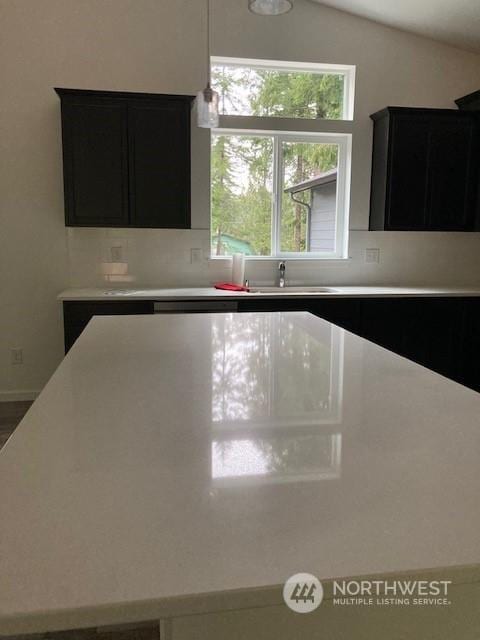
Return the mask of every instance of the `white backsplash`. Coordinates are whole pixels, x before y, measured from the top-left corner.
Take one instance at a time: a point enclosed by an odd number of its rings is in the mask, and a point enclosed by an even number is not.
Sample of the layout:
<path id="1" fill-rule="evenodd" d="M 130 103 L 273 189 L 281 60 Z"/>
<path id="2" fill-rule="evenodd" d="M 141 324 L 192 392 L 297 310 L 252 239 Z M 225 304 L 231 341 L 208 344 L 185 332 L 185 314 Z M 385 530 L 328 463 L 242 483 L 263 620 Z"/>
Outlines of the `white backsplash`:
<path id="1" fill-rule="evenodd" d="M 229 259 L 209 259 L 209 232 L 204 230 L 105 229 L 69 228 L 67 233 L 70 287 L 186 287 L 207 286 L 219 281 L 228 281 L 231 277 L 231 264 Z M 351 231 L 350 237 L 349 261 L 287 261 L 287 281 L 292 284 L 351 285 L 436 285 L 443 286 L 480 285 L 480 273 L 478 269 L 480 233 L 432 233 Z M 247 260 L 246 275 L 251 284 L 265 285 L 274 283 L 278 260 Z M 128 279 L 109 282 L 102 273 L 102 262 L 128 262 Z M 372 248 L 380 249 L 380 263 L 366 263 L 365 251 Z M 200 262 L 192 261 L 191 249 L 202 249 Z"/>

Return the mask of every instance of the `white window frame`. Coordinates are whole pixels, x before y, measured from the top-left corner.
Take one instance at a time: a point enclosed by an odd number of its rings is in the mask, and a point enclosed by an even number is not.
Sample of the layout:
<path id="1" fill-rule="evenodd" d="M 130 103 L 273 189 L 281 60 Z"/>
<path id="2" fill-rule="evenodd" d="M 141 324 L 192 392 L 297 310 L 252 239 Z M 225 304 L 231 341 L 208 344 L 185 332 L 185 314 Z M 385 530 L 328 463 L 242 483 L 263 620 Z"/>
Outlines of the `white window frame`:
<path id="1" fill-rule="evenodd" d="M 212 132 L 219 135 L 262 136 L 273 138 L 273 184 L 271 256 L 244 256 L 248 260 L 270 260 L 279 258 L 301 260 L 342 260 L 348 258 L 348 246 L 350 185 L 355 77 L 355 66 L 277 61 L 242 58 L 215 57 L 211 57 L 211 63 L 242 67 L 324 74 L 325 73 L 344 74 L 344 120 L 245 116 L 229 115 L 221 115 L 219 127 Z M 282 146 L 283 141 L 338 144 L 338 160 L 335 237 L 335 252 L 280 252 L 281 217 L 283 186 L 283 169 Z M 212 256 L 212 259 L 225 259 L 226 256 Z"/>
<path id="2" fill-rule="evenodd" d="M 342 120 L 353 120 L 354 116 L 354 103 L 355 77 L 356 67 L 352 65 L 326 64 L 321 63 L 282 61 L 255 59 L 217 56 L 211 56 L 211 65 L 223 65 L 233 67 L 245 67 L 253 69 L 267 69 L 273 71 L 303 73 L 314 73 L 320 75 L 342 75 L 344 79 L 344 96 Z M 313 120 L 313 118 L 305 118 Z"/>
<path id="3" fill-rule="evenodd" d="M 267 137 L 273 139 L 273 170 L 272 203 L 271 248 L 271 256 L 245 256 L 246 259 L 270 259 L 274 258 L 315 259 L 340 259 L 346 256 L 348 248 L 348 235 L 347 196 L 349 189 L 347 177 L 351 154 L 351 134 L 312 133 L 282 132 L 275 131 L 240 129 L 222 129 L 214 130 L 214 135 Z M 337 144 L 338 149 L 335 241 L 335 252 L 281 252 L 281 226 L 282 204 L 284 186 L 282 142 Z"/>

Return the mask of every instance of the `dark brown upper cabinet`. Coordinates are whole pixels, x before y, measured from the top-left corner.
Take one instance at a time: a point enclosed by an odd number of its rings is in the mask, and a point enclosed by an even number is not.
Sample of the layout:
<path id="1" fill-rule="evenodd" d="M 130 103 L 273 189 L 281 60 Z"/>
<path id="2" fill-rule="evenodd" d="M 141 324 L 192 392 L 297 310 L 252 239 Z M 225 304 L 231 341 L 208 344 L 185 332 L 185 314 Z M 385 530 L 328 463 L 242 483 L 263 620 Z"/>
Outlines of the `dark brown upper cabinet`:
<path id="1" fill-rule="evenodd" d="M 480 89 L 474 92 L 460 98 L 455 101 L 459 109 L 464 110 L 480 111 Z"/>
<path id="2" fill-rule="evenodd" d="M 474 113 L 451 110 L 390 107 L 372 115 L 374 130 L 370 215 L 370 230 L 427 231 L 473 231 L 476 227 L 476 210 L 479 163 L 479 119 Z"/>
<path id="3" fill-rule="evenodd" d="M 193 96 L 166 95 L 62 89 L 56 88 L 61 101 L 65 209 L 66 226 L 173 228 L 190 228 L 191 159 L 190 154 L 190 115 Z"/>
<path id="4" fill-rule="evenodd" d="M 477 112 L 477 116 L 480 116 L 480 89 L 474 92 L 460 98 L 455 101 L 459 109 L 463 111 L 470 111 Z M 477 205 L 476 228 L 477 231 L 480 230 L 480 165 L 477 183 L 478 187 L 477 196 Z"/>

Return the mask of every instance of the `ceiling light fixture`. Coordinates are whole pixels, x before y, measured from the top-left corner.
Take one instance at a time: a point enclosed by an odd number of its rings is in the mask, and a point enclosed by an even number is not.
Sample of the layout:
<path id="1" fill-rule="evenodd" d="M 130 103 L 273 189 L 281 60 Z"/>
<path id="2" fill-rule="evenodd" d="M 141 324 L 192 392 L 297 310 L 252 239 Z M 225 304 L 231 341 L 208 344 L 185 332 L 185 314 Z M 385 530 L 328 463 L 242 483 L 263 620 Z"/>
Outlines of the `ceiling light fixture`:
<path id="1" fill-rule="evenodd" d="M 219 94 L 211 88 L 211 71 L 210 48 L 210 0 L 207 0 L 207 25 L 206 29 L 207 33 L 207 84 L 205 89 L 197 94 L 196 102 L 197 114 L 197 123 L 199 127 L 206 128 L 214 128 L 218 127 L 219 121 Z"/>
<path id="2" fill-rule="evenodd" d="M 249 0 L 249 8 L 251 12 L 259 15 L 274 16 L 284 14 L 288 12 L 293 8 L 293 4 L 292 0 Z"/>

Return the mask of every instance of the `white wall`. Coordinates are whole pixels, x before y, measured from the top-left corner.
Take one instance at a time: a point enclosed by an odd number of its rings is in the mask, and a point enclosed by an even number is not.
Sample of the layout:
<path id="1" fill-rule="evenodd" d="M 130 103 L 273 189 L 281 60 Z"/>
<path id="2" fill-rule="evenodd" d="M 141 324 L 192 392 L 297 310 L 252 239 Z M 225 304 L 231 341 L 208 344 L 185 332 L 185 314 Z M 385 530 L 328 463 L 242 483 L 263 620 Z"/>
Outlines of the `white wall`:
<path id="1" fill-rule="evenodd" d="M 204 1 L 197 0 L 0 0 L 1 160 L 0 182 L 1 236 L 0 394 L 40 389 L 62 357 L 61 313 L 54 296 L 64 287 L 100 284 L 99 265 L 111 245 L 122 244 L 138 285 L 200 285 L 229 276 L 226 261 L 190 265 L 190 247 L 208 249 L 208 133 L 194 128 L 193 153 L 193 231 L 65 229 L 63 222 L 62 181 L 59 106 L 53 86 L 193 94 L 205 83 Z M 269 19 L 254 16 L 246 10 L 247 0 L 213 0 L 213 53 L 219 55 L 357 64 L 357 86 L 353 151 L 350 261 L 339 266 L 307 262 L 288 265 L 290 275 L 295 281 L 342 283 L 480 284 L 480 237 L 476 234 L 431 234 L 367 233 L 370 176 L 371 126 L 369 114 L 387 105 L 454 107 L 453 99 L 480 88 L 480 57 L 382 26 L 302 0 L 296 0 L 295 10 L 283 17 Z M 251 262 L 247 274 L 252 279 L 266 281 L 273 277 L 274 263 Z M 367 247 L 381 248 L 381 264 L 365 265 L 362 254 Z M 10 366 L 10 347 L 24 347 L 25 365 Z"/>

